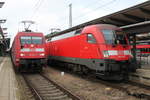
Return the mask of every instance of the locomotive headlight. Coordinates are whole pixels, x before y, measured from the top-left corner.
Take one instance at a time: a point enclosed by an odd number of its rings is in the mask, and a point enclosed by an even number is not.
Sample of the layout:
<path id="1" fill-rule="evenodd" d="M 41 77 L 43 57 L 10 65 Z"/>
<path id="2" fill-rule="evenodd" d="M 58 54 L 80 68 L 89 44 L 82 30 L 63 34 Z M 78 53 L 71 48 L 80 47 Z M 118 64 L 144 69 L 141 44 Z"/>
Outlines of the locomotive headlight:
<path id="1" fill-rule="evenodd" d="M 104 50 L 106 51 L 103 51 L 103 56 L 105 57 L 109 57 L 109 55 L 108 51 Z"/>
<path id="2" fill-rule="evenodd" d="M 45 56 L 45 54 L 43 53 L 41 53 L 40 56 Z"/>
<path id="3" fill-rule="evenodd" d="M 126 55 L 131 55 L 132 56 L 131 50 L 125 50 L 124 53 Z"/>
<path id="4" fill-rule="evenodd" d="M 25 55 L 21 53 L 20 56 L 24 56 Z"/>
<path id="5" fill-rule="evenodd" d="M 35 51 L 38 52 L 44 52 L 44 48 L 36 48 Z"/>

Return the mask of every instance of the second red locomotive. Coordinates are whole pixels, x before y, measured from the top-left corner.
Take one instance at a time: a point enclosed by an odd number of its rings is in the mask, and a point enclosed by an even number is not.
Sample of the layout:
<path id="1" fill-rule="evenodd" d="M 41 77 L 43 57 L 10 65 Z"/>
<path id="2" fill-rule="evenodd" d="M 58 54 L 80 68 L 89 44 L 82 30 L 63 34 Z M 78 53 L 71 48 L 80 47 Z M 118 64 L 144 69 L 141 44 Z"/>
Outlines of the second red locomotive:
<path id="1" fill-rule="evenodd" d="M 121 29 L 115 26 L 106 24 L 98 24 L 96 25 L 92 25 L 84 27 L 84 28 L 65 33 L 62 33 L 62 35 L 55 36 L 51 38 L 51 39 L 47 44 L 49 47 L 49 60 L 53 60 L 62 62 L 67 63 L 71 66 L 68 66 L 69 69 L 73 69 L 73 70 L 85 72 L 89 72 L 89 70 L 106 79 L 111 79 L 120 80 L 124 78 L 131 69 L 133 70 L 137 69 L 132 65 L 132 59 L 131 48 L 129 44 L 125 35 Z M 76 66 L 72 66 L 73 65 L 77 65 Z"/>

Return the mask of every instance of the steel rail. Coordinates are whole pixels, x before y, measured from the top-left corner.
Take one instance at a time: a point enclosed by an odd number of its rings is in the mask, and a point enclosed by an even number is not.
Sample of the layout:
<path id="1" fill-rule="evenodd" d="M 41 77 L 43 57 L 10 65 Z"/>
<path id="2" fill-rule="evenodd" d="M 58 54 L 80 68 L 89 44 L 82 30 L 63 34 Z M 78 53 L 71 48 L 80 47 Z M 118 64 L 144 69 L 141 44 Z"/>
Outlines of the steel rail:
<path id="1" fill-rule="evenodd" d="M 140 84 L 133 82 L 129 81 L 125 82 L 123 82 L 123 86 L 121 85 L 119 84 L 121 83 L 116 84 L 118 83 L 113 83 L 106 81 L 98 79 L 94 79 L 95 81 L 103 84 L 109 87 L 120 90 L 121 91 L 126 93 L 127 95 L 136 97 L 137 98 L 141 98 L 139 99 L 143 98 L 147 100 L 150 100 L 150 94 L 142 93 L 137 93 L 139 92 L 136 93 L 132 91 L 127 90 L 130 88 L 126 87 L 128 88 L 122 87 L 125 85 L 134 86 L 141 87 L 139 88 L 149 90 L 150 87 L 145 85 Z"/>
<path id="2" fill-rule="evenodd" d="M 43 100 L 41 96 L 39 95 L 38 91 L 34 88 L 32 84 L 30 84 L 29 80 L 24 76 L 26 75 L 22 75 L 26 83 L 31 90 L 34 95 L 36 100 Z"/>
<path id="3" fill-rule="evenodd" d="M 66 94 L 67 97 L 72 99 L 73 100 L 85 100 L 83 99 L 82 99 L 78 96 L 73 94 L 72 92 L 61 86 L 57 83 L 49 78 L 47 78 L 49 77 L 43 74 L 37 74 L 35 75 L 39 75 L 35 77 L 40 77 L 38 76 L 43 77 L 41 78 L 47 81 L 47 82 L 53 85 L 55 85 L 53 86 L 57 88 L 55 89 L 58 89 L 64 93 L 64 97 Z M 43 95 L 39 93 L 42 91 L 37 90 L 39 89 L 34 87 L 39 87 L 40 87 L 40 83 L 39 86 L 36 84 L 36 86 L 33 82 L 32 84 L 33 80 L 31 83 L 30 77 L 33 77 L 31 76 L 26 77 L 25 73 L 23 76 L 25 81 L 31 90 L 34 95 L 36 100 L 45 100 L 43 99 L 48 98 Z M 48 91 L 46 89 L 48 88 L 45 88 L 45 92 L 46 91 Z M 45 87 L 49 86 L 47 85 L 49 84 L 45 85 Z M 47 94 L 47 92 L 43 93 L 46 94 Z M 43 90 L 44 92 L 44 89 L 42 89 Z M 51 95 L 50 93 L 49 95 Z"/>
<path id="4" fill-rule="evenodd" d="M 78 96 L 74 94 L 70 91 L 56 82 L 57 81 L 52 80 L 49 78 L 47 78 L 49 77 L 43 74 L 40 75 L 42 76 L 56 86 L 62 91 L 66 93 L 70 98 L 73 98 L 73 100 L 85 100 L 83 99 L 82 99 Z"/>

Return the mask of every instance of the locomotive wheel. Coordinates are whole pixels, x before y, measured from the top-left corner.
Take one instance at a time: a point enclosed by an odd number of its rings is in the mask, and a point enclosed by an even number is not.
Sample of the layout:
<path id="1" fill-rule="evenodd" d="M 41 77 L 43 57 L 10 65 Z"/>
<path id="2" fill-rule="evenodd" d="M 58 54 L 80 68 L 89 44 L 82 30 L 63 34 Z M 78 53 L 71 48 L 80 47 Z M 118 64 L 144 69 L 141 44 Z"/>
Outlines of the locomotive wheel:
<path id="1" fill-rule="evenodd" d="M 84 66 L 82 66 L 81 69 L 83 73 L 83 74 L 87 75 L 89 71 L 89 69 Z"/>
<path id="2" fill-rule="evenodd" d="M 133 63 L 131 64 L 130 65 L 129 70 L 132 72 L 136 72 L 136 69 L 139 67 L 135 67 L 138 65 Z"/>
<path id="3" fill-rule="evenodd" d="M 14 70 L 15 68 L 15 73 L 20 73 L 21 71 L 19 70 L 21 69 L 15 66 Z"/>
<path id="4" fill-rule="evenodd" d="M 48 59 L 47 62 L 48 65 L 51 65 L 52 64 L 50 59 Z"/>
<path id="5" fill-rule="evenodd" d="M 38 72 L 41 73 L 43 71 L 42 67 L 40 67 Z"/>

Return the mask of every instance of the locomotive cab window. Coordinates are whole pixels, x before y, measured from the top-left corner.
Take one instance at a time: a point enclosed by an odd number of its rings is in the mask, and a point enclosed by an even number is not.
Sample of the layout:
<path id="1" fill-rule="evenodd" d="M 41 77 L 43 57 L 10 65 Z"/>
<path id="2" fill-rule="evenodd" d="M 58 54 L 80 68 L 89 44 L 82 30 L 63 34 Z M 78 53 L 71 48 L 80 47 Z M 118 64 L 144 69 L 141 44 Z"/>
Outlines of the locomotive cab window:
<path id="1" fill-rule="evenodd" d="M 96 39 L 94 37 L 90 32 L 88 35 L 87 33 L 87 39 L 88 43 L 96 43 Z"/>
<path id="2" fill-rule="evenodd" d="M 21 45 L 27 44 L 31 44 L 31 37 L 26 36 L 22 36 L 21 39 Z"/>
<path id="3" fill-rule="evenodd" d="M 117 30 L 113 30 L 105 29 L 103 30 L 102 30 L 105 40 L 107 44 L 127 44 L 127 41 L 124 34 L 123 35 L 123 31 Z"/>
<path id="4" fill-rule="evenodd" d="M 32 43 L 35 44 L 42 44 L 42 37 L 32 37 Z"/>
<path id="5" fill-rule="evenodd" d="M 20 39 L 22 47 L 24 44 L 42 44 L 42 37 L 38 37 L 34 36 L 30 37 L 32 36 L 22 36 Z"/>

